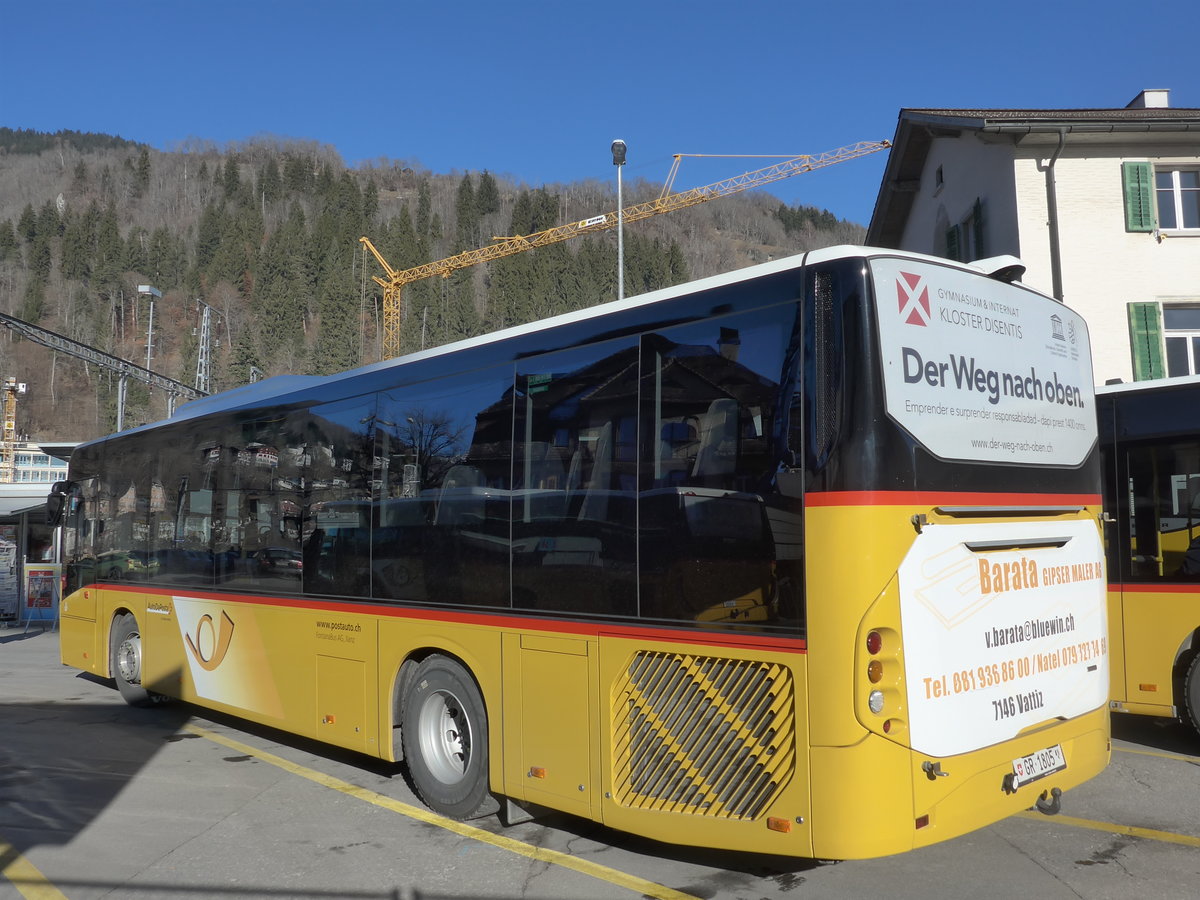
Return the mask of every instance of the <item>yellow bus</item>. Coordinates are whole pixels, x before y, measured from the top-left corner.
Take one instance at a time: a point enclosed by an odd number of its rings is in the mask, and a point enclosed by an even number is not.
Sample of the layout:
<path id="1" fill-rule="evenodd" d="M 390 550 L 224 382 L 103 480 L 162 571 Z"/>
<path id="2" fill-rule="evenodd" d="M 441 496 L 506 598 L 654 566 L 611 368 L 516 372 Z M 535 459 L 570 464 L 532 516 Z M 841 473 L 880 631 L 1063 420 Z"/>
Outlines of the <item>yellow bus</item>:
<path id="1" fill-rule="evenodd" d="M 1200 731 L 1200 378 L 1189 376 L 1097 388 L 1107 534 L 1112 665 L 1111 706 L 1115 711 L 1183 719 Z"/>
<path id="2" fill-rule="evenodd" d="M 1078 315 L 1014 281 L 1022 269 L 1011 257 L 969 266 L 888 251 L 839 246 L 432 349 L 331 377 L 278 377 L 185 405 L 174 418 L 82 445 L 50 500 L 64 511 L 66 589 L 61 642 L 64 663 L 111 679 L 132 704 L 175 698 L 407 766 L 422 801 L 441 814 L 464 819 L 498 810 L 507 820 L 553 808 L 662 842 L 829 859 L 870 858 L 947 840 L 1032 806 L 1057 812 L 1061 794 L 1103 770 L 1109 755 L 1107 639 L 1099 516 L 1099 470 L 1088 336 Z M 114 554 L 139 555 L 139 568 L 102 565 Z"/>

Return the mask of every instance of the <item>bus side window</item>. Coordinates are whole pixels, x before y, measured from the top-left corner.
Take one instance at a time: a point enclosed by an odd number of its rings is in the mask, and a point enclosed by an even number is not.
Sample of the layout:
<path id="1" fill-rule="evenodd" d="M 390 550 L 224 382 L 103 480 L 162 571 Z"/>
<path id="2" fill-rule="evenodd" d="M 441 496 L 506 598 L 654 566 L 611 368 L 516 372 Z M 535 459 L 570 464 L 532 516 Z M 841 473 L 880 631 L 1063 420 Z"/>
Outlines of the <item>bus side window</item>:
<path id="1" fill-rule="evenodd" d="M 1129 574 L 1132 580 L 1200 580 L 1200 447 L 1194 445 L 1156 443 L 1132 448 L 1126 454 L 1129 504 Z"/>
<path id="2" fill-rule="evenodd" d="M 523 360 L 518 364 L 514 408 L 514 445 L 510 567 L 514 607 L 557 612 L 629 615 L 636 611 L 636 568 L 635 520 L 637 347 L 630 339 L 622 339 L 601 344 Z"/>
<path id="3" fill-rule="evenodd" d="M 663 329 L 642 336 L 641 369 L 641 416 L 642 452 L 638 501 L 638 541 L 639 615 L 700 626 L 729 625 L 750 629 L 797 625 L 801 566 L 795 537 L 802 530 L 799 499 L 779 492 L 776 476 L 784 457 L 782 397 L 794 391 L 796 305 L 785 305 Z"/>

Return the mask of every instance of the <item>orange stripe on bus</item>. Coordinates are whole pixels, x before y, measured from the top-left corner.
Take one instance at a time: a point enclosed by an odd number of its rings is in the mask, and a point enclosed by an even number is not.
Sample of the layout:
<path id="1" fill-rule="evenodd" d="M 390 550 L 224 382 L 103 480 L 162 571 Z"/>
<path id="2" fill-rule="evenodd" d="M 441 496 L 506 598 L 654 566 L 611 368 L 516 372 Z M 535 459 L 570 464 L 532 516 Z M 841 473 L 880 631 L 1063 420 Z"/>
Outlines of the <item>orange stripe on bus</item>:
<path id="1" fill-rule="evenodd" d="M 812 492 L 805 495 L 805 505 L 812 507 L 859 506 L 946 506 L 957 505 L 980 506 L 1079 506 L 1100 505 L 1101 499 L 1099 494 L 996 493 L 986 492 L 879 491 L 832 491 L 828 492 Z"/>
<path id="2" fill-rule="evenodd" d="M 1109 591 L 1119 591 L 1129 593 L 1169 593 L 1192 594 L 1200 593 L 1200 583 L 1120 583 L 1109 582 L 1108 587 Z"/>

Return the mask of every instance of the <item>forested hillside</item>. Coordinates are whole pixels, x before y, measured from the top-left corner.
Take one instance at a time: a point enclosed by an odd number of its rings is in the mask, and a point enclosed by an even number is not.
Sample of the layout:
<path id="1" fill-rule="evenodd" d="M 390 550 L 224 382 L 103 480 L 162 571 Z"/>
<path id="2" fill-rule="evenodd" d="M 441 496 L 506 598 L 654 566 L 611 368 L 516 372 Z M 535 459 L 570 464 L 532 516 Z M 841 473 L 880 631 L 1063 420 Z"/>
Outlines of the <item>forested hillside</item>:
<path id="1" fill-rule="evenodd" d="M 366 234 L 395 269 L 401 270 L 488 244 L 493 236 L 526 234 L 616 209 L 614 184 L 589 182 L 530 187 L 488 172 L 438 174 L 392 159 L 348 168 L 334 149 L 308 141 L 261 139 L 221 149 L 195 140 L 166 153 L 109 135 L 63 132 L 48 134 L 0 127 L 0 311 L 142 365 L 146 364 L 148 301 L 137 294 L 138 284 L 151 284 L 164 294 L 154 308 L 153 370 L 188 384 L 195 380 L 199 300 L 216 310 L 213 353 L 214 389 L 246 384 L 253 366 L 265 373 L 331 373 L 380 358 L 380 290 L 369 277 L 383 272 L 358 241 Z M 616 234 L 609 230 L 409 285 L 404 292 L 403 350 L 407 352 L 609 300 L 616 297 Z M 789 207 L 763 192 L 735 195 L 637 223 L 625 229 L 626 294 L 631 295 L 821 246 L 862 240 L 864 228 L 812 207 Z M 18 411 L 18 430 L 33 439 L 86 439 L 114 429 L 116 384 L 108 373 L 13 336 L 0 331 L 0 373 L 29 385 Z M 165 416 L 165 397 L 130 382 L 125 427 Z M 625 183 L 625 205 L 658 197 L 661 184 Z"/>

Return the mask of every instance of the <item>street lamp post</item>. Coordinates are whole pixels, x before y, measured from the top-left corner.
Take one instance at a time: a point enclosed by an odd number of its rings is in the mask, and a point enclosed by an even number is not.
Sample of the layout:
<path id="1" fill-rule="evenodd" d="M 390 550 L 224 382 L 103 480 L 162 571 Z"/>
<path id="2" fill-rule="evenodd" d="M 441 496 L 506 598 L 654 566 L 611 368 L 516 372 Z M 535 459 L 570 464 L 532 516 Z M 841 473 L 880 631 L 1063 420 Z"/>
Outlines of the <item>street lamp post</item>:
<path id="1" fill-rule="evenodd" d="M 621 170 L 625 163 L 627 147 L 624 141 L 617 139 L 611 145 L 614 166 L 617 167 L 617 223 L 618 245 L 618 289 L 617 294 L 618 300 L 622 300 L 624 296 L 624 268 L 622 179 Z"/>
<path id="2" fill-rule="evenodd" d="M 156 287 L 144 284 L 137 287 L 139 295 L 147 297 L 149 301 L 149 313 L 147 339 L 147 347 L 146 366 L 147 370 L 152 370 L 153 346 L 154 306 L 156 298 L 161 300 L 162 294 Z"/>

